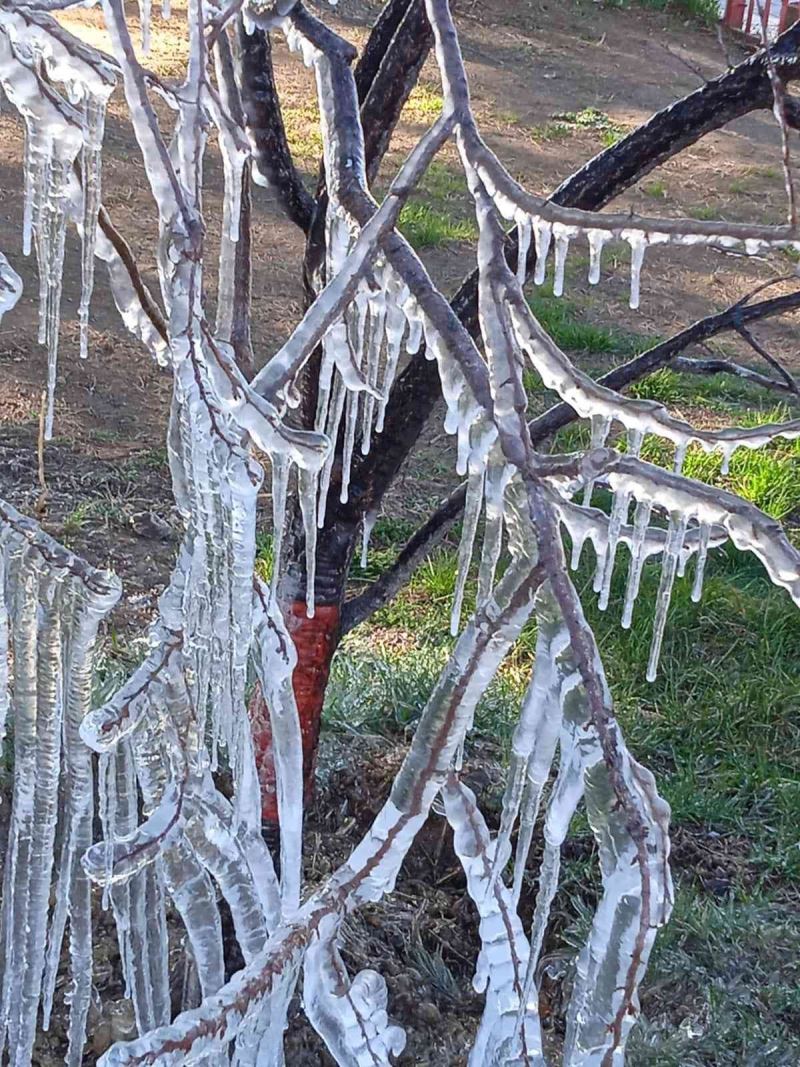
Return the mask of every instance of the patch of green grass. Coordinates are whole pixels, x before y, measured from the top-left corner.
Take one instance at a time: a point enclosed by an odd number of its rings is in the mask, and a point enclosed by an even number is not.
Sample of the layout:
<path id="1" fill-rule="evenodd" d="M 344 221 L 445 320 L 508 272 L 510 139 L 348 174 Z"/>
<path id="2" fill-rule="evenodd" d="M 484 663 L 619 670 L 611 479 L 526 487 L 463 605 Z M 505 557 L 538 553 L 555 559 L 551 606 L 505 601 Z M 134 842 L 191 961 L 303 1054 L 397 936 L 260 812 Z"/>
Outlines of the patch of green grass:
<path id="1" fill-rule="evenodd" d="M 443 98 L 441 93 L 436 87 L 422 83 L 417 83 L 409 96 L 402 113 L 402 117 L 410 121 L 419 122 L 426 122 L 436 118 L 441 112 L 443 105 Z"/>
<path id="2" fill-rule="evenodd" d="M 616 353 L 623 356 L 640 350 L 645 341 L 642 337 L 586 321 L 577 305 L 568 299 L 553 297 L 550 286 L 540 288 L 528 300 L 531 310 L 544 328 L 561 348 L 573 353 Z"/>
<path id="3" fill-rule="evenodd" d="M 704 1067 L 708 1064 L 738 1066 L 748 1064 L 770 1067 L 789 1067 L 800 1062 L 800 927 L 797 911 L 763 897 L 719 902 L 686 886 L 679 889 L 671 921 L 656 940 L 642 1002 L 643 1017 L 631 1033 L 627 1061 L 640 1067 Z"/>
<path id="4" fill-rule="evenodd" d="M 718 218 L 720 212 L 713 205 L 703 204 L 688 209 L 688 215 L 692 218 L 703 221 L 708 221 Z"/>
<path id="5" fill-rule="evenodd" d="M 413 201 L 404 205 L 400 213 L 399 226 L 401 231 L 415 248 L 420 249 L 437 246 L 449 241 L 469 241 L 477 238 L 477 228 L 474 221 L 464 218 L 458 218 L 446 211 L 427 203 Z"/>
<path id="6" fill-rule="evenodd" d="M 729 413 L 738 420 L 742 413 L 742 409 L 754 411 L 761 406 L 767 408 L 772 406 L 774 395 L 734 375 L 720 374 L 706 376 L 681 373 L 667 368 L 662 368 L 631 386 L 627 393 L 631 396 L 655 400 L 667 406 L 685 404 L 694 407 L 706 407 L 713 411 Z"/>
<path id="7" fill-rule="evenodd" d="M 654 180 L 642 186 L 642 191 L 648 196 L 655 199 L 664 199 L 667 195 L 665 183 L 661 180 Z"/>
<path id="8" fill-rule="evenodd" d="M 625 128 L 613 120 L 605 113 L 594 107 L 588 107 L 576 112 L 564 112 L 552 114 L 552 120 L 545 125 L 534 128 L 533 132 L 535 139 L 548 140 L 557 140 L 562 139 L 579 130 L 591 131 L 599 134 L 604 147 L 612 145 L 628 132 Z"/>
<path id="9" fill-rule="evenodd" d="M 265 582 L 269 582 L 272 576 L 273 562 L 273 533 L 258 532 L 256 536 L 256 547 L 255 574 Z"/>
<path id="10" fill-rule="evenodd" d="M 720 20 L 719 8 L 716 0 L 637 0 L 640 6 L 653 10 L 671 12 L 691 19 L 705 26 L 712 28 L 716 26 Z"/>
<path id="11" fill-rule="evenodd" d="M 322 141 L 318 108 L 314 102 L 302 105 L 281 107 L 287 139 L 293 156 L 299 163 L 316 163 L 322 156 Z"/>

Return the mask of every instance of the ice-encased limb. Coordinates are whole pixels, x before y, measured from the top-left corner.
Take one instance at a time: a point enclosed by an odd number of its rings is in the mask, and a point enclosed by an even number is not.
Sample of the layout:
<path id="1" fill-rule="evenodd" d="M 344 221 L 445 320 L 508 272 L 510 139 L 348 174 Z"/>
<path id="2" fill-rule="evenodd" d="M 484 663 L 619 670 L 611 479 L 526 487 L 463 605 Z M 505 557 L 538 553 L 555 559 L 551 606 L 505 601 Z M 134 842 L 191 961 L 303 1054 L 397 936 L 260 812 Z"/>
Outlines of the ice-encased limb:
<path id="1" fill-rule="evenodd" d="M 483 500 L 485 468 L 481 465 L 471 470 L 468 481 L 461 540 L 459 544 L 456 576 L 450 622 L 450 631 L 452 636 L 456 636 L 459 630 L 463 602 Z"/>
<path id="2" fill-rule="evenodd" d="M 4 254 L 0 253 L 0 323 L 5 313 L 15 308 L 23 289 L 22 280 L 10 264 Z"/>
<path id="3" fill-rule="evenodd" d="M 494 584 L 496 571 L 502 549 L 506 487 L 513 473 L 505 461 L 496 445 L 490 453 L 484 485 L 485 513 L 484 535 L 478 575 L 477 604 L 481 604 L 489 597 Z"/>
<path id="4" fill-rule="evenodd" d="M 113 884 L 125 881 L 154 861 L 163 850 L 169 848 L 183 833 L 183 817 L 184 787 L 178 783 L 172 783 L 164 792 L 157 806 L 131 834 L 93 845 L 85 852 L 82 860 L 84 868 L 91 879 L 99 885 Z"/>
<path id="5" fill-rule="evenodd" d="M 493 842 L 471 791 L 452 774 L 443 789 L 446 815 L 454 833 L 454 849 L 464 869 L 468 891 L 478 910 L 481 946 L 473 982 L 476 991 L 485 993 L 485 1007 L 469 1058 L 470 1067 L 501 1067 L 521 1064 L 530 1067 L 544 1067 L 537 995 L 524 996 L 523 977 L 528 964 L 529 946 L 511 894 L 503 882 L 493 874 L 493 868 L 502 864 L 502 858 L 496 851 L 499 843 Z"/>
<path id="6" fill-rule="evenodd" d="M 545 282 L 547 257 L 552 238 L 553 230 L 552 226 L 548 221 L 537 216 L 532 219 L 536 253 L 536 261 L 533 279 L 535 285 L 541 285 Z"/>
<path id="7" fill-rule="evenodd" d="M 634 604 L 638 594 L 645 557 L 643 550 L 652 512 L 652 503 L 648 500 L 639 500 L 636 505 L 634 513 L 634 530 L 633 539 L 630 546 L 630 559 L 621 624 L 623 628 L 628 629 L 631 625 Z"/>
<path id="8" fill-rule="evenodd" d="M 510 321 L 520 347 L 526 352 L 545 386 L 553 390 L 583 418 L 594 417 L 618 420 L 627 430 L 635 429 L 643 434 L 652 433 L 675 444 L 698 442 L 707 452 L 718 450 L 729 457 L 738 447 L 759 448 L 780 435 L 790 440 L 800 437 L 800 419 L 752 427 L 728 427 L 721 429 L 702 429 L 674 416 L 661 404 L 651 400 L 625 396 L 596 382 L 588 375 L 574 366 L 537 321 L 520 293 L 509 286 L 505 290 Z"/>
<path id="9" fill-rule="evenodd" d="M 632 759 L 614 724 L 619 746 L 620 777 L 638 810 L 639 826 L 635 828 L 618 801 L 607 765 L 599 759 L 585 773 L 585 797 L 588 819 L 598 846 L 604 891 L 597 907 L 590 934 L 576 961 L 577 975 L 568 1011 L 564 1061 L 577 1064 L 623 1063 L 626 1039 L 639 1014 L 637 988 L 644 975 L 657 930 L 667 922 L 672 906 L 672 882 L 668 864 L 669 846 L 668 828 L 670 809 L 657 792 L 653 775 Z"/>
<path id="10" fill-rule="evenodd" d="M 88 357 L 88 331 L 89 311 L 94 282 L 96 238 L 99 212 L 101 205 L 101 164 L 106 102 L 104 98 L 87 94 L 84 99 L 83 110 L 84 139 L 81 157 L 81 168 L 83 196 L 81 268 L 81 292 L 78 311 L 80 334 L 79 353 L 82 359 Z"/>
<path id="11" fill-rule="evenodd" d="M 237 939 L 245 962 L 249 962 L 263 947 L 267 938 L 267 927 L 261 901 L 244 853 L 234 833 L 234 812 L 232 806 L 219 795 L 211 782 L 206 782 L 201 789 L 187 797 L 185 834 L 198 859 L 213 877 L 229 907 Z"/>
<path id="12" fill-rule="evenodd" d="M 151 864 L 128 880 L 109 888 L 124 970 L 127 994 L 133 1002 L 139 1033 L 144 1033 L 156 1026 L 166 1024 L 171 1016 L 168 963 L 168 945 L 164 892 L 158 864 Z M 128 742 L 123 740 L 114 751 L 101 759 L 107 760 L 116 796 L 114 820 L 104 826 L 104 836 L 109 839 L 117 834 L 132 834 L 138 822 L 138 794 L 132 754 Z"/>
<path id="13" fill-rule="evenodd" d="M 672 590 L 678 564 L 679 555 L 683 542 L 687 524 L 686 516 L 674 512 L 670 514 L 666 543 L 663 554 L 661 579 L 657 595 L 652 642 L 646 675 L 647 681 L 654 681 L 657 674 L 658 665 Z"/>
<path id="14" fill-rule="evenodd" d="M 65 927 L 68 918 L 72 989 L 68 996 L 70 1007 L 67 1064 L 76 1067 L 82 1062 L 87 1018 L 92 986 L 92 930 L 90 884 L 80 864 L 80 856 L 91 843 L 93 812 L 93 774 L 91 754 L 80 738 L 79 727 L 91 704 L 92 690 L 92 655 L 99 622 L 119 593 L 114 588 L 100 605 L 83 588 L 71 589 L 63 604 L 66 615 L 63 640 L 65 670 L 62 755 L 64 778 L 62 788 L 60 826 L 56 856 L 56 889 L 48 936 L 48 947 L 43 986 L 43 1022 L 47 1028 L 57 976 Z"/>
<path id="15" fill-rule="evenodd" d="M 11 681 L 9 707 L 14 737 L 14 780 L 0 919 L 0 1050 L 7 1045 L 10 1065 L 28 1064 L 35 1033 L 39 1002 L 42 997 L 45 1019 L 49 1015 L 56 965 L 45 955 L 52 872 L 57 870 L 59 890 L 50 924 L 51 960 L 59 955 L 67 913 L 70 918 L 70 953 L 73 964 L 73 1001 L 68 1032 L 68 1063 L 77 1064 L 82 1054 L 86 1010 L 91 986 L 91 929 L 87 888 L 76 869 L 76 850 L 91 831 L 92 801 L 90 756 L 77 739 L 77 724 L 88 706 L 94 634 L 100 619 L 119 598 L 119 584 L 108 573 L 94 570 L 46 536 L 37 525 L 0 500 L 0 550 L 5 578 L 0 583 L 1 617 L 9 616 L 14 661 L 10 664 L 4 647 L 1 676 Z M 71 778 L 63 780 L 62 765 Z"/>
<path id="16" fill-rule="evenodd" d="M 696 566 L 693 585 L 691 592 L 691 600 L 696 603 L 700 601 L 702 594 L 704 574 L 707 558 L 709 541 L 710 527 L 708 523 L 701 523 L 699 529 L 699 545 L 697 553 Z"/>
<path id="17" fill-rule="evenodd" d="M 323 920 L 305 955 L 304 970 L 303 1006 L 309 1019 L 340 1067 L 390 1067 L 390 1056 L 399 1055 L 405 1046 L 405 1033 L 401 1028 L 390 1023 L 387 1013 L 387 991 L 385 979 L 374 970 L 362 970 L 351 980 L 336 945 L 339 917 L 332 915 Z"/>
<path id="18" fill-rule="evenodd" d="M 299 715 L 291 678 L 297 662 L 296 651 L 280 609 L 263 584 L 257 579 L 254 606 L 254 662 L 269 712 L 280 828 L 281 866 L 281 901 L 283 914 L 289 914 L 299 906 L 301 883 L 303 801 L 303 757 Z"/>

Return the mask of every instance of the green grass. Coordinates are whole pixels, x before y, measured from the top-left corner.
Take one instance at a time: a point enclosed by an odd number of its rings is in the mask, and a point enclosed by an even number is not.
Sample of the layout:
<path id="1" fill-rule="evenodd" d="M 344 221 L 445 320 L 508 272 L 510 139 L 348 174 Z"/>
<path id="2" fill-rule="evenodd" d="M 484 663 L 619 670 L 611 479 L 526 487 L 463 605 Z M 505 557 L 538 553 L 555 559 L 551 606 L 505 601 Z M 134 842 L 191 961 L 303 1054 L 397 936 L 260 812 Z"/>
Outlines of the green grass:
<path id="1" fill-rule="evenodd" d="M 440 90 L 436 87 L 422 83 L 418 83 L 411 92 L 402 112 L 402 117 L 413 122 L 429 122 L 437 118 L 443 108 L 443 98 Z"/>
<path id="2" fill-rule="evenodd" d="M 716 26 L 720 20 L 720 12 L 716 0 L 638 0 L 639 5 L 648 9 L 674 13 L 681 16 L 689 18 L 707 27 L 712 28 Z"/>
<path id="3" fill-rule="evenodd" d="M 551 285 L 540 287 L 528 300 L 529 306 L 540 323 L 561 348 L 571 353 L 588 353 L 601 354 L 614 352 L 621 356 L 630 355 L 653 343 L 650 339 L 585 320 L 585 313 L 573 302 L 567 298 L 553 296 Z"/>
<path id="4" fill-rule="evenodd" d="M 549 122 L 543 126 L 534 127 L 533 132 L 534 139 L 543 140 L 558 140 L 563 139 L 580 130 L 589 131 L 599 134 L 602 145 L 607 148 L 627 134 L 627 129 L 613 120 L 605 113 L 594 107 L 587 107 L 579 111 L 554 113 Z"/>
<path id="5" fill-rule="evenodd" d="M 474 240 L 477 236 L 477 228 L 475 222 L 470 219 L 456 217 L 448 211 L 428 203 L 413 201 L 403 206 L 400 214 L 399 223 L 400 230 L 415 248 L 420 249 L 438 246 L 446 242 Z"/>
<path id="6" fill-rule="evenodd" d="M 655 199 L 664 199 L 667 194 L 665 183 L 661 180 L 654 180 L 642 186 L 642 191 L 648 196 Z"/>

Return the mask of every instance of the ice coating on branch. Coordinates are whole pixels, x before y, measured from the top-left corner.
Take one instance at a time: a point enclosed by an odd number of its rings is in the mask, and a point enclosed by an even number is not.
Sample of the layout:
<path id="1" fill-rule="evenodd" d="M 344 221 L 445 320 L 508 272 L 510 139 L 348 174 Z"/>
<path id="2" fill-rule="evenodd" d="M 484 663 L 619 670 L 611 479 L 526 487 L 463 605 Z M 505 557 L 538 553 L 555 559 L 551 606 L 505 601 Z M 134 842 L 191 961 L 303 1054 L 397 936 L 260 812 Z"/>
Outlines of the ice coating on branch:
<path id="1" fill-rule="evenodd" d="M 493 864 L 502 865 L 502 858 L 496 851 L 499 842 L 493 842 L 471 791 L 452 774 L 443 789 L 446 815 L 454 834 L 454 847 L 466 874 L 468 891 L 479 911 L 481 947 L 473 983 L 478 992 L 485 992 L 486 1000 L 483 1016 L 469 1058 L 470 1067 L 510 1067 L 518 1064 L 543 1067 L 544 1063 L 538 1014 L 538 997 L 535 991 L 526 996 L 523 991 L 524 975 L 528 964 L 530 949 L 511 894 L 501 880 L 493 876 Z"/>
<path id="2" fill-rule="evenodd" d="M 297 660 L 296 652 L 279 607 L 263 584 L 257 579 L 255 591 L 254 630 L 254 662 L 270 717 L 272 740 L 272 755 L 275 766 L 281 837 L 281 896 L 284 913 L 291 913 L 300 905 L 303 802 L 303 757 L 300 724 L 292 680 L 292 676 Z"/>
<path id="3" fill-rule="evenodd" d="M 578 802 L 585 795 L 590 824 L 597 840 L 604 892 L 588 939 L 578 959 L 578 980 L 569 1004 L 566 1063 L 601 1063 L 604 1056 L 622 1056 L 626 1037 L 639 1009 L 636 990 L 644 971 L 657 926 L 667 921 L 673 894 L 668 868 L 667 805 L 656 793 L 652 776 L 632 760 L 615 722 L 597 654 L 590 669 L 596 671 L 605 695 L 602 729 L 595 719 L 581 673 L 572 652 L 570 637 L 549 584 L 544 584 L 536 600 L 539 635 L 536 670 L 544 672 L 545 701 L 555 701 L 561 712 L 559 773 L 549 801 L 545 824 L 545 850 L 539 874 L 539 887 L 531 934 L 531 953 L 525 984 L 525 996 L 532 995 L 537 962 L 558 880 L 560 851 Z"/>
<path id="4" fill-rule="evenodd" d="M 10 264 L 4 254 L 0 253 L 0 323 L 4 314 L 13 309 L 17 303 L 22 292 L 22 280 Z"/>
<path id="5" fill-rule="evenodd" d="M 339 1067 L 390 1067 L 390 1056 L 400 1055 L 405 1045 L 405 1034 L 402 1029 L 389 1023 L 387 1012 L 387 992 L 385 980 L 375 970 L 363 970 L 351 980 L 337 948 L 338 918 L 331 916 L 322 922 L 305 956 L 303 1003 L 306 1013 Z"/>
<path id="6" fill-rule="evenodd" d="M 70 923 L 70 954 L 73 968 L 68 1064 L 81 1063 L 91 987 L 91 925 L 88 888 L 78 862 L 78 850 L 91 839 L 92 807 L 92 765 L 77 736 L 77 726 L 90 705 L 92 658 L 97 626 L 119 597 L 120 585 L 111 574 L 93 569 L 60 546 L 9 505 L 0 500 L 0 554 L 2 561 L 0 639 L 8 626 L 9 641 L 0 640 L 0 682 L 10 681 L 10 700 L 6 709 L 13 732 L 14 779 L 0 924 L 0 995 L 1 999 L 0 1049 L 7 1048 L 10 1063 L 22 1067 L 30 1061 L 41 997 L 47 1018 L 66 920 Z M 50 920 L 51 958 L 45 967 L 51 878 L 55 872 L 60 893 Z M 9 690 L 2 684 L 3 704 Z"/>
<path id="7" fill-rule="evenodd" d="M 115 83 L 115 70 L 105 58 L 73 37 L 48 15 L 23 9 L 0 11 L 0 84 L 25 121 L 25 202 L 23 242 L 25 254 L 35 245 L 39 273 L 40 303 L 39 340 L 48 348 L 47 405 L 45 421 L 45 438 L 52 437 L 66 224 L 73 211 L 73 165 L 81 153 L 82 207 L 79 216 L 82 235 L 81 297 L 78 310 L 81 356 L 87 352 L 88 309 L 93 285 L 96 219 L 100 203 L 100 157 L 106 103 Z M 63 99 L 50 83 L 45 90 L 39 70 L 44 70 L 49 80 L 63 84 L 69 101 Z"/>

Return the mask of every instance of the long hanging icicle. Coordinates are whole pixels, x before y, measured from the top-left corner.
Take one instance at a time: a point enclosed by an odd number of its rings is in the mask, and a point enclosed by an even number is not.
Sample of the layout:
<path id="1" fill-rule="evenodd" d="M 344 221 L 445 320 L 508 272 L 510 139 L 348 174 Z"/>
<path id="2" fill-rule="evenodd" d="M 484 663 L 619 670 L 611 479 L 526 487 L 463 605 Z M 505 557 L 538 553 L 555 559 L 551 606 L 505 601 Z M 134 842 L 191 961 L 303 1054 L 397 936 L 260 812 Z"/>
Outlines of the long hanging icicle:
<path id="1" fill-rule="evenodd" d="M 91 988 L 91 931 L 88 885 L 78 862 L 79 851 L 92 839 L 92 763 L 78 737 L 78 726 L 89 709 L 92 655 L 98 625 L 120 596 L 119 582 L 107 572 L 96 571 L 66 551 L 9 505 L 0 500 L 0 548 L 5 579 L 0 591 L 10 622 L 8 643 L 0 649 L 3 659 L 2 677 L 11 679 L 10 719 L 14 737 L 14 785 L 0 924 L 0 963 L 2 1010 L 0 1049 L 7 1043 L 11 1065 L 29 1064 L 40 1000 L 43 995 L 45 1016 L 49 1015 L 58 956 L 67 919 L 70 927 L 70 952 L 73 968 L 68 1064 L 81 1063 Z M 54 856 L 59 891 L 50 921 L 50 960 L 45 968 L 50 890 Z M 60 789 L 65 801 L 58 816 Z"/>

